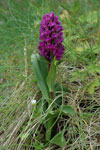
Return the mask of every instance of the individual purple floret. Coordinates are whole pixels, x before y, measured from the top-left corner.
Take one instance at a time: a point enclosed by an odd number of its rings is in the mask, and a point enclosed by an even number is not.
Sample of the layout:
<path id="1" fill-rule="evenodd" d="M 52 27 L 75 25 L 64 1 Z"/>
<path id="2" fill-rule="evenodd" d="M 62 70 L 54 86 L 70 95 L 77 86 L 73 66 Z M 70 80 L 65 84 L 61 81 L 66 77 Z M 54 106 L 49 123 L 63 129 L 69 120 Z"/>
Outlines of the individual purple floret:
<path id="1" fill-rule="evenodd" d="M 40 38 L 39 47 L 38 45 L 39 53 L 40 55 L 45 57 L 49 62 L 50 62 L 55 56 L 56 60 L 60 60 L 62 56 L 62 55 L 64 52 L 64 46 L 62 45 L 62 41 L 64 40 L 62 36 L 63 35 L 62 31 L 63 29 L 58 20 L 58 16 L 54 16 L 54 14 L 55 13 L 51 12 L 49 13 L 48 13 L 42 16 L 42 21 L 41 19 L 39 34 L 40 32 L 39 40 Z"/>

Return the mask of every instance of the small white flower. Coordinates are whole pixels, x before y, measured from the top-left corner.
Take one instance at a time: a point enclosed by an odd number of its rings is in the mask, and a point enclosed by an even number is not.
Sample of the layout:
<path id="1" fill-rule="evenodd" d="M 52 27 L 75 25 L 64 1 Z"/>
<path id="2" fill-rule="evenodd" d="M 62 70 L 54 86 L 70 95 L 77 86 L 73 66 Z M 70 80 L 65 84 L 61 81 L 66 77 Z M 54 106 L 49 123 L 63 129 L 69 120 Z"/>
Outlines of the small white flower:
<path id="1" fill-rule="evenodd" d="M 34 106 L 36 104 L 36 100 L 32 99 L 31 102 Z"/>

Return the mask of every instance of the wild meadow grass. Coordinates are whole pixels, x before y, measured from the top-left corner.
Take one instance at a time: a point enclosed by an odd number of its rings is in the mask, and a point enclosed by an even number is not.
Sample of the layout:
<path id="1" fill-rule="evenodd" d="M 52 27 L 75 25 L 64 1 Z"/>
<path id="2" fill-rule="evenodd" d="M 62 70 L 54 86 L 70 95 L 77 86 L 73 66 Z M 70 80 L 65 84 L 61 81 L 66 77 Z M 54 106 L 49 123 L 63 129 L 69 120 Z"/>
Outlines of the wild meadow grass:
<path id="1" fill-rule="evenodd" d="M 0 3 L 0 150 L 63 150 L 100 150 L 100 1 L 98 0 L 29 0 L 18 0 L 14 1 L 10 0 L 2 0 Z M 52 136 L 64 130 L 64 137 L 66 141 L 66 146 L 60 147 L 50 141 L 47 143 L 45 140 L 45 129 L 42 122 L 46 115 L 45 113 L 41 115 L 41 107 L 36 111 L 35 109 L 36 105 L 31 103 L 34 98 L 39 103 L 41 96 L 34 73 L 32 70 L 32 66 L 30 56 L 38 52 L 39 32 L 39 25 L 42 15 L 49 12 L 52 11 L 59 16 L 59 19 L 64 29 L 63 34 L 64 40 L 65 52 L 62 59 L 62 63 L 58 66 L 57 70 L 56 79 L 60 84 L 65 86 L 71 92 L 60 92 L 64 104 L 72 106 L 75 111 L 75 117 L 70 117 L 66 115 L 60 115 L 55 121 Z"/>

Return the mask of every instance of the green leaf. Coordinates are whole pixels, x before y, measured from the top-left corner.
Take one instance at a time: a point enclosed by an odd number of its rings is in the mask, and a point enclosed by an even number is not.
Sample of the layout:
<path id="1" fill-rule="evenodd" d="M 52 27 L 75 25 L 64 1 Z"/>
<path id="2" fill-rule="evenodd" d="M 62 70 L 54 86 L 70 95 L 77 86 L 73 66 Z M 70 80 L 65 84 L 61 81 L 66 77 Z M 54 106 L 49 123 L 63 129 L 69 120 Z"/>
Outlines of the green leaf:
<path id="1" fill-rule="evenodd" d="M 45 80 L 46 74 L 46 70 L 45 72 L 46 65 L 44 61 L 43 62 L 43 58 L 42 58 L 37 54 L 33 54 L 31 57 L 31 59 L 34 70 L 38 83 L 38 85 L 41 91 L 44 98 L 49 102 L 49 93 L 47 85 Z"/>
<path id="2" fill-rule="evenodd" d="M 44 78 L 44 79 L 46 83 L 46 79 L 48 74 L 48 63 L 44 58 L 39 55 L 37 55 L 38 59 L 38 61 L 41 73 L 43 78 Z"/>
<path id="3" fill-rule="evenodd" d="M 96 78 L 93 82 L 89 84 L 88 88 L 88 92 L 92 95 L 94 94 L 95 87 L 96 87 L 100 86 L 100 83 L 98 79 Z"/>
<path id="4" fill-rule="evenodd" d="M 96 70 L 97 73 L 100 73 L 100 66 L 96 66 L 95 70 Z"/>
<path id="5" fill-rule="evenodd" d="M 71 106 L 64 105 L 63 104 L 60 108 L 61 113 L 68 114 L 72 116 L 75 115 L 75 111 L 74 110 Z"/>
<path id="6" fill-rule="evenodd" d="M 87 68 L 88 72 L 92 74 L 96 73 L 94 72 L 100 73 L 100 66 L 98 66 L 95 64 L 90 64 Z"/>
<path id="7" fill-rule="evenodd" d="M 35 140 L 34 145 L 35 150 L 43 150 L 43 144 L 38 141 L 36 141 Z"/>
<path id="8" fill-rule="evenodd" d="M 66 141 L 63 135 L 64 133 L 65 132 L 61 131 L 53 137 L 50 142 L 59 146 L 62 147 L 66 144 Z"/>
<path id="9" fill-rule="evenodd" d="M 71 82 L 75 81 L 79 79 L 82 81 L 84 81 L 84 80 L 86 73 L 83 71 L 79 71 L 77 70 L 71 73 L 71 76 L 72 74 Z"/>
<path id="10" fill-rule="evenodd" d="M 53 92 L 54 90 L 54 84 L 56 73 L 56 68 L 55 61 L 55 57 L 51 63 L 50 69 L 48 74 L 47 79 L 46 79 L 49 90 L 49 92 Z"/>
<path id="11" fill-rule="evenodd" d="M 55 119 L 57 116 L 59 112 L 57 111 L 53 111 L 55 112 L 51 112 L 47 114 L 46 119 L 45 117 L 46 122 L 44 122 L 44 125 L 46 129 L 46 141 L 49 141 L 51 137 L 52 128 L 54 124 Z"/>
<path id="12" fill-rule="evenodd" d="M 52 127 L 52 126 L 54 122 L 54 118 L 49 118 L 49 120 L 45 123 L 46 133 L 46 141 L 49 141 L 51 137 Z"/>

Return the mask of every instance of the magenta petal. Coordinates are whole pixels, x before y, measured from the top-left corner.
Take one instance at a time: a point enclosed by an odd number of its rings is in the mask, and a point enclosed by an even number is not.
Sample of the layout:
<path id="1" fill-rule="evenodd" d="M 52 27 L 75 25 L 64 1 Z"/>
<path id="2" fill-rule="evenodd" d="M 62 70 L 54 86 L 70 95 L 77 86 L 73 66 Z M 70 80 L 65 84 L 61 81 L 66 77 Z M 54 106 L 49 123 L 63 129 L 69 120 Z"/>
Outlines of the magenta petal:
<path id="1" fill-rule="evenodd" d="M 63 29 L 58 20 L 58 16 L 54 16 L 54 14 L 55 13 L 51 12 L 49 13 L 48 13 L 42 16 L 42 20 L 41 20 L 39 32 L 40 34 L 39 39 L 40 39 L 38 47 L 39 51 L 39 53 L 40 55 L 45 57 L 48 61 L 52 61 L 50 60 L 54 57 L 57 59 L 55 60 L 60 60 L 62 56 L 62 55 L 64 52 L 64 45 L 63 47 L 62 43 L 64 39 L 62 36 L 63 35 L 62 31 Z"/>

